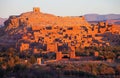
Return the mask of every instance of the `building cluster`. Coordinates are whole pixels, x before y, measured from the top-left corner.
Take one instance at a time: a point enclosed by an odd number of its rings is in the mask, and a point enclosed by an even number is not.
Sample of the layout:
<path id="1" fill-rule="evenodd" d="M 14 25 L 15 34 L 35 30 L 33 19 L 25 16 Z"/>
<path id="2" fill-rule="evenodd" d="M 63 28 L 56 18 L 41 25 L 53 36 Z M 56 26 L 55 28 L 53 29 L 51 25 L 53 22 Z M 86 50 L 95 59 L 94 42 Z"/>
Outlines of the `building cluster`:
<path id="1" fill-rule="evenodd" d="M 75 57 L 75 49 L 79 47 L 99 46 L 107 46 L 111 45 L 113 39 L 120 38 L 120 36 L 118 35 L 112 36 L 112 34 L 120 34 L 120 32 L 116 30 L 115 26 L 106 22 L 100 22 L 96 25 L 91 25 L 85 20 L 84 16 L 74 17 L 64 17 L 56 16 L 49 14 L 41 13 L 39 8 L 33 8 L 33 11 L 31 12 L 24 13 L 19 16 L 11 16 L 8 21 L 5 22 L 6 26 L 6 32 L 9 32 L 10 35 L 19 35 L 19 36 L 16 43 L 16 49 L 17 47 L 20 51 L 21 52 L 28 51 L 34 53 L 40 53 L 41 51 L 46 52 L 54 52 L 56 53 L 58 57 L 57 58 L 58 60 L 62 58 L 65 54 L 62 54 L 62 52 L 66 51 L 70 52 L 69 53 L 68 57 L 73 58 Z"/>

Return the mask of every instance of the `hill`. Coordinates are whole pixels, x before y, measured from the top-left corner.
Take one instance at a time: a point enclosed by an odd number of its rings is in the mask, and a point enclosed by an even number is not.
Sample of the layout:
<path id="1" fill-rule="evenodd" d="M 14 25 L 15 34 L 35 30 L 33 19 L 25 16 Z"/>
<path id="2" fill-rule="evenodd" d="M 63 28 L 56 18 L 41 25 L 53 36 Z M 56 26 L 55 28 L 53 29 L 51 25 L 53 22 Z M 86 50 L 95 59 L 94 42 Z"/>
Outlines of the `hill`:
<path id="1" fill-rule="evenodd" d="M 104 15 L 94 14 L 88 14 L 84 15 L 87 21 L 99 21 L 112 20 L 120 20 L 120 14 L 108 14 Z"/>
<path id="2" fill-rule="evenodd" d="M 0 26 L 4 26 L 4 22 L 8 19 L 4 18 L 0 18 Z"/>

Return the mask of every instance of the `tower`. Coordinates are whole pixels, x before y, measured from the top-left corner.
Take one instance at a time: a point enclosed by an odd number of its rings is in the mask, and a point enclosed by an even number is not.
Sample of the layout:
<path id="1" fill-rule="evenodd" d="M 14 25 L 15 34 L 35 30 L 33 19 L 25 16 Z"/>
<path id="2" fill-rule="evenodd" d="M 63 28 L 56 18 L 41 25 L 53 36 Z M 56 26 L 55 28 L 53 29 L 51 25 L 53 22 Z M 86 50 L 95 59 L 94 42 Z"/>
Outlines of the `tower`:
<path id="1" fill-rule="evenodd" d="M 40 66 L 41 62 L 41 58 L 37 58 L 37 64 L 39 64 Z"/>
<path id="2" fill-rule="evenodd" d="M 61 60 L 62 58 L 62 52 L 56 52 L 56 60 Z"/>
<path id="3" fill-rule="evenodd" d="M 75 58 L 76 57 L 75 52 L 75 47 L 73 46 L 71 46 L 71 50 L 69 54 L 70 58 Z"/>
<path id="4" fill-rule="evenodd" d="M 33 10 L 34 13 L 40 13 L 40 8 L 38 7 L 34 7 Z"/>

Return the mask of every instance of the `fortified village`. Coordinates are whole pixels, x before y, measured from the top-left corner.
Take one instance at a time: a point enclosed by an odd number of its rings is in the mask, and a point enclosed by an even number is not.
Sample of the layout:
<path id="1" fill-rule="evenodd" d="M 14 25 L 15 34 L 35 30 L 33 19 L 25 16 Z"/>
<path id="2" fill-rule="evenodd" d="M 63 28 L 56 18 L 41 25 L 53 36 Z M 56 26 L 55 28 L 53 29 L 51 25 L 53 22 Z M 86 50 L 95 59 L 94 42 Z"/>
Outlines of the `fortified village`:
<path id="1" fill-rule="evenodd" d="M 56 59 L 59 60 L 61 60 L 67 53 L 67 56 L 71 58 L 75 58 L 75 52 L 77 48 L 81 47 L 81 48 L 93 46 L 104 46 L 119 45 L 120 43 L 119 41 L 120 37 L 120 31 L 118 31 L 119 29 L 114 25 L 107 22 L 108 21 L 102 22 L 98 22 L 98 24 L 91 24 L 87 22 L 84 16 L 70 16 L 64 17 L 52 15 L 50 14 L 42 13 L 38 7 L 34 7 L 36 8 L 33 8 L 33 11 L 24 13 L 18 16 L 10 16 L 8 20 L 5 23 L 5 36 L 0 40 L 1 44 L 3 43 L 9 46 L 13 46 L 17 49 L 22 53 L 27 52 L 35 54 L 39 54 L 40 52 L 49 53 L 47 52 L 52 52 L 56 53 Z M 96 53 L 96 57 L 98 55 L 97 51 Z"/>

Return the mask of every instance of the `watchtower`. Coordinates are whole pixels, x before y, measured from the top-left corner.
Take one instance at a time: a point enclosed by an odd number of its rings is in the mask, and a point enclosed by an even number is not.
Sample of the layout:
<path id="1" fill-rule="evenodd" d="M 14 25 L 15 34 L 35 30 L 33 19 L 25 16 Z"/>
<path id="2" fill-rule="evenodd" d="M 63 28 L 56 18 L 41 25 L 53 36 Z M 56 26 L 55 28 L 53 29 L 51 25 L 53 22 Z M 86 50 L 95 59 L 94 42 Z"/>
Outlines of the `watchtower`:
<path id="1" fill-rule="evenodd" d="M 40 66 L 41 62 L 41 58 L 37 58 L 37 64 L 39 64 Z"/>
<path id="2" fill-rule="evenodd" d="M 34 7 L 33 10 L 34 13 L 40 13 L 40 8 L 38 7 Z"/>
<path id="3" fill-rule="evenodd" d="M 62 58 L 62 52 L 57 52 L 56 55 L 56 60 L 61 60 Z"/>

